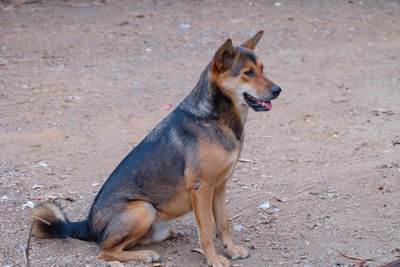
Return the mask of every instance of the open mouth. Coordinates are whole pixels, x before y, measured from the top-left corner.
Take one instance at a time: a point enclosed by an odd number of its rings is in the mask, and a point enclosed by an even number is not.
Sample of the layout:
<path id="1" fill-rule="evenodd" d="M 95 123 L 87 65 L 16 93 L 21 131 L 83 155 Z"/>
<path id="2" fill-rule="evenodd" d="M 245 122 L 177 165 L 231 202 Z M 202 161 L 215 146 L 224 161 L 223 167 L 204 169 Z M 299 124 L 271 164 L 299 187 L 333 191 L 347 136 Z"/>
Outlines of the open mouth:
<path id="1" fill-rule="evenodd" d="M 258 112 L 271 110 L 272 106 L 272 105 L 271 101 L 262 101 L 255 98 L 246 93 L 244 93 L 244 98 L 247 104 L 254 110 Z"/>

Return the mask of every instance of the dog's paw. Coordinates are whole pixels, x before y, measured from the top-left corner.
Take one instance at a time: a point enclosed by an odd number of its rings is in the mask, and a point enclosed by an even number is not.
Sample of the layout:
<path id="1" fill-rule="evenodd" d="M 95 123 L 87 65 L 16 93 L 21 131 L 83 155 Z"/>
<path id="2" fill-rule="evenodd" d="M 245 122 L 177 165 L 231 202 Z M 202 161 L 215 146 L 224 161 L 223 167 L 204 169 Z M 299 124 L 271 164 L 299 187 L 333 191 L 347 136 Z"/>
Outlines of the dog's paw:
<path id="1" fill-rule="evenodd" d="M 226 258 L 220 255 L 217 255 L 211 259 L 207 260 L 208 264 L 213 267 L 229 267 L 231 266 L 230 261 Z"/>
<path id="2" fill-rule="evenodd" d="M 240 246 L 233 245 L 233 246 L 227 248 L 226 251 L 232 259 L 242 259 L 249 258 L 250 256 L 249 252 L 244 248 Z"/>
<path id="3" fill-rule="evenodd" d="M 183 233 L 172 228 L 171 227 L 170 234 L 170 235 L 168 239 L 174 239 L 183 237 Z"/>
<path id="4" fill-rule="evenodd" d="M 140 261 L 148 263 L 153 263 L 161 261 L 161 257 L 157 252 L 150 250 L 144 250 L 139 252 L 141 252 L 141 254 Z"/>

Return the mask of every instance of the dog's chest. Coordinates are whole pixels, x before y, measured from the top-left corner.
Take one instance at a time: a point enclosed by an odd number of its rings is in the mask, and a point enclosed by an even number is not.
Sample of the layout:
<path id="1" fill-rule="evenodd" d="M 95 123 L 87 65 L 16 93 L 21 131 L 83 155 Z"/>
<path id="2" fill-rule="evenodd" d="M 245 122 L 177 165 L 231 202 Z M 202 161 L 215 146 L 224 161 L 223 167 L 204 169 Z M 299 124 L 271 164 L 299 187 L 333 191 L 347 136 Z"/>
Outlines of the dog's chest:
<path id="1" fill-rule="evenodd" d="M 239 150 L 235 150 L 227 157 L 224 165 L 221 165 L 221 173 L 217 180 L 216 186 L 218 187 L 221 185 L 225 184 L 232 176 L 235 167 L 240 155 L 240 151 Z"/>
<path id="2" fill-rule="evenodd" d="M 240 152 L 239 150 L 236 151 L 234 151 L 230 157 L 229 161 L 228 170 L 224 176 L 223 178 L 225 181 L 231 178 L 234 168 L 239 158 Z"/>

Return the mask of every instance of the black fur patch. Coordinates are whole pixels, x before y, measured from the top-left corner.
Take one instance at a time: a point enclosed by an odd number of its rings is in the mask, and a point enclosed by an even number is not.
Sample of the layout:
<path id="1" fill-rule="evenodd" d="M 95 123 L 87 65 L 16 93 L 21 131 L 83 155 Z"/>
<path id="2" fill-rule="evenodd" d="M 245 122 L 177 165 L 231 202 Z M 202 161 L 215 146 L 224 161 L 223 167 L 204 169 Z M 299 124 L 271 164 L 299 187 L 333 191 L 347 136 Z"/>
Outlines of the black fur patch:
<path id="1" fill-rule="evenodd" d="M 246 65 L 248 61 L 249 60 L 255 63 L 254 64 L 258 63 L 257 62 L 257 58 L 255 54 L 253 52 L 240 47 L 236 47 L 236 49 L 239 53 L 239 56 L 236 58 L 232 67 L 231 73 L 233 77 L 234 77 L 238 76 Z"/>

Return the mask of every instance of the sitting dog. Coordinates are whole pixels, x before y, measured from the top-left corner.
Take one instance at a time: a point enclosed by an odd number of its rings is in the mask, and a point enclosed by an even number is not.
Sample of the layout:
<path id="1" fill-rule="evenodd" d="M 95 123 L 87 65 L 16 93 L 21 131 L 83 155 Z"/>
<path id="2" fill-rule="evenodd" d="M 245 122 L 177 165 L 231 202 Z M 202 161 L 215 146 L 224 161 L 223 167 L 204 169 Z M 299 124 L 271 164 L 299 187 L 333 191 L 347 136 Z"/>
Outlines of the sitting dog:
<path id="1" fill-rule="evenodd" d="M 228 255 L 233 259 L 246 258 L 250 256 L 247 250 L 234 244 L 231 238 L 226 207 L 226 185 L 241 154 L 244 138 L 243 130 L 249 108 L 258 111 L 267 111 L 271 109 L 271 101 L 279 96 L 281 89 L 263 75 L 263 65 L 253 51 L 264 32 L 260 31 L 254 37 L 235 48 L 229 38 L 217 51 L 209 64 L 202 73 L 199 81 L 191 93 L 126 156 L 108 178 L 95 198 L 86 221 L 70 222 L 59 206 L 53 203 L 39 205 L 32 211 L 33 235 L 41 237 L 74 238 L 97 242 L 101 248 L 99 258 L 109 261 L 137 261 L 152 262 L 160 260 L 160 255 L 152 250 L 128 251 L 133 245 L 144 245 L 178 236 L 178 232 L 171 228 L 167 221 L 181 216 L 193 210 L 199 227 L 200 242 L 208 263 L 213 266 L 231 266 L 228 259 L 216 253 L 213 241 L 213 216 L 218 234 Z"/>

